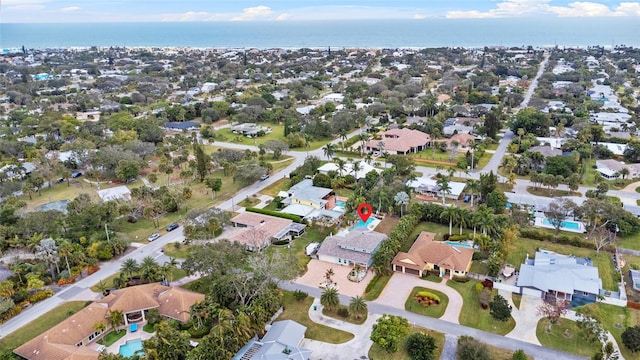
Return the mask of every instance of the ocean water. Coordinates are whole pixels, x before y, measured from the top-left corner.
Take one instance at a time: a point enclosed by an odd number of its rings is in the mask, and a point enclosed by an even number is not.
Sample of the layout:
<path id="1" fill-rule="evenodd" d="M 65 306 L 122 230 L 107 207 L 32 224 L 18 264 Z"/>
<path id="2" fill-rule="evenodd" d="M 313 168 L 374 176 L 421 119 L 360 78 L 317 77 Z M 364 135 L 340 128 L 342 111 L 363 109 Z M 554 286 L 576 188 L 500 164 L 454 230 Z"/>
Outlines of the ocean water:
<path id="1" fill-rule="evenodd" d="M 472 19 L 377 20 L 293 22 L 199 22 L 165 23 L 82 23 L 60 24 L 32 24 L 0 23 L 0 48 L 22 47 L 35 48 L 109 46 L 195 47 L 202 48 L 212 47 L 301 48 L 350 47 L 371 48 L 427 47 L 542 46 L 560 45 L 564 46 L 617 45 L 640 46 L 640 22 L 637 17 L 622 18 Z"/>

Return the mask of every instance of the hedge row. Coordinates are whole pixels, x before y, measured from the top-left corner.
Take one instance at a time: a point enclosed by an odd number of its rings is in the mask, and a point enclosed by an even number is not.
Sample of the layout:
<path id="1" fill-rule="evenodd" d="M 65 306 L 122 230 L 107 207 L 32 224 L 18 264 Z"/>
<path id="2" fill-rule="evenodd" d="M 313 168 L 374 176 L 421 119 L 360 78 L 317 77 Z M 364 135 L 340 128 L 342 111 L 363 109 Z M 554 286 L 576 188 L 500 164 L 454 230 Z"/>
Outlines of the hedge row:
<path id="1" fill-rule="evenodd" d="M 247 207 L 245 211 L 256 213 L 272 216 L 291 220 L 297 223 L 303 223 L 303 221 L 300 217 L 296 215 L 283 213 L 276 211 L 264 209 L 255 208 L 251 207 Z"/>
<path id="2" fill-rule="evenodd" d="M 545 241 L 556 242 L 560 244 L 570 245 L 577 247 L 593 249 L 594 248 L 594 244 L 588 241 L 581 235 L 561 235 L 556 239 L 554 235 L 547 232 L 536 229 L 520 229 L 520 236 L 523 237 L 541 241 Z"/>

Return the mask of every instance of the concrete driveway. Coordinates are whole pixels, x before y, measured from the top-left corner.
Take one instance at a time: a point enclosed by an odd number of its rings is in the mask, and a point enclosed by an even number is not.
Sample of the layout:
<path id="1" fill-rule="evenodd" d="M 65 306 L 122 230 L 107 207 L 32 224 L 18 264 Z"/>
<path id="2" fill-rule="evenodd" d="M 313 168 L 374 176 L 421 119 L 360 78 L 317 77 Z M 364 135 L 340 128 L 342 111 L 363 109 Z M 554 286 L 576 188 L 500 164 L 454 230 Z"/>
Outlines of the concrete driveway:
<path id="1" fill-rule="evenodd" d="M 338 293 L 352 297 L 363 295 L 367 285 L 373 277 L 373 271 L 368 271 L 364 279 L 358 283 L 348 280 L 347 276 L 353 267 L 343 266 L 337 264 L 321 261 L 316 259 L 312 259 L 307 266 L 307 272 L 295 280 L 295 282 L 301 284 L 313 287 L 318 287 L 321 283 L 325 282 L 325 274 L 328 269 L 332 268 L 334 272 L 333 280 L 338 286 Z"/>
<path id="2" fill-rule="evenodd" d="M 443 315 L 440 319 L 454 323 L 459 324 L 459 317 L 463 302 L 461 295 L 454 289 L 447 286 L 445 278 L 441 283 L 437 283 L 421 279 L 417 276 L 395 272 L 392 276 L 382 293 L 374 302 L 385 305 L 404 310 L 404 305 L 407 298 L 410 294 L 414 287 L 418 286 L 433 289 L 439 291 L 447 295 L 449 299 L 449 303 Z"/>
<path id="3" fill-rule="evenodd" d="M 521 299 L 520 308 L 518 309 L 512 301 L 512 293 L 504 290 L 499 290 L 499 294 L 505 298 L 512 307 L 512 315 L 516 323 L 514 329 L 505 336 L 510 338 L 517 339 L 538 345 L 541 345 L 536 335 L 536 331 L 537 325 L 542 316 L 537 314 L 537 307 L 542 304 L 543 300 L 538 297 L 523 295 Z"/>

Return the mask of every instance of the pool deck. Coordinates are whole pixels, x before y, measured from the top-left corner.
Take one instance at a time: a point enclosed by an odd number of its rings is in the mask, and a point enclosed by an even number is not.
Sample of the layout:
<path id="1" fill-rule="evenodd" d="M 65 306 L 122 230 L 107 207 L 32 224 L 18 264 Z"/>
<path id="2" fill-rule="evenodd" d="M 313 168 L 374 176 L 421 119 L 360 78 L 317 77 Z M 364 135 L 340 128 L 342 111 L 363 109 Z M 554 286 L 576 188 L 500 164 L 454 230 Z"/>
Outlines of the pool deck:
<path id="1" fill-rule="evenodd" d="M 118 354 L 120 346 L 126 343 L 127 341 L 135 339 L 147 340 L 153 336 L 153 334 L 145 332 L 142 328 L 144 324 L 138 324 L 138 330 L 135 332 L 130 332 L 128 328 L 126 329 L 127 333 L 120 339 L 110 346 L 106 348 L 106 352 L 114 354 Z M 96 342 L 93 342 L 86 347 L 98 351 L 104 347 Z"/>
<path id="2" fill-rule="evenodd" d="M 579 229 L 574 229 L 563 227 L 560 228 L 560 230 L 570 232 L 583 234 L 586 230 L 584 224 L 581 222 L 570 220 L 563 220 L 566 221 L 570 221 L 578 224 L 579 225 Z M 551 225 L 544 224 L 544 220 L 547 218 L 537 217 L 535 219 L 535 226 L 549 229 L 553 229 L 555 228 Z"/>

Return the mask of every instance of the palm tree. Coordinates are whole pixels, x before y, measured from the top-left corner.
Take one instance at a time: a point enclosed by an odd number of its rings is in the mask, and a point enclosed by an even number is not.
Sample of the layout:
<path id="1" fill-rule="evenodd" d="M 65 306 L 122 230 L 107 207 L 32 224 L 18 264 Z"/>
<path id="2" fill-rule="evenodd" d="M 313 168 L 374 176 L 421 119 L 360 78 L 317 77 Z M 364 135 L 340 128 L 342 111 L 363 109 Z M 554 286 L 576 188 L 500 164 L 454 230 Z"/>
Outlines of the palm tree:
<path id="1" fill-rule="evenodd" d="M 69 275 L 70 276 L 71 276 L 71 272 L 68 257 L 73 254 L 74 250 L 73 244 L 69 241 L 65 239 L 63 239 L 60 243 L 58 250 L 58 255 L 64 257 Z"/>
<path id="2" fill-rule="evenodd" d="M 93 326 L 93 329 L 100 333 L 104 332 L 106 330 L 106 326 L 102 321 L 98 321 L 100 322 L 96 322 Z"/>
<path id="3" fill-rule="evenodd" d="M 123 325 L 125 322 L 123 312 L 120 310 L 111 309 L 113 310 L 110 310 L 107 316 L 107 320 L 112 327 L 117 331 L 119 326 Z"/>
<path id="4" fill-rule="evenodd" d="M 490 209 L 484 204 L 478 207 L 478 208 L 474 214 L 477 218 L 476 224 L 479 225 L 483 235 L 487 235 L 488 232 L 493 232 L 495 225 L 495 219 Z M 475 229 L 474 232 L 475 234 Z"/>
<path id="5" fill-rule="evenodd" d="M 339 138 L 343 141 L 341 142 L 342 146 L 342 149 L 344 152 L 345 148 L 345 142 L 347 138 L 347 134 L 345 130 L 341 130 L 339 133 Z"/>
<path id="6" fill-rule="evenodd" d="M 475 195 L 479 190 L 479 183 L 477 180 L 473 179 L 469 179 L 468 181 L 467 179 L 467 190 L 469 191 L 470 195 L 470 205 L 473 209 L 474 203 L 474 199 Z"/>
<path id="7" fill-rule="evenodd" d="M 440 216 L 441 219 L 449 219 L 449 235 L 452 235 L 452 230 L 453 222 L 454 218 L 458 215 L 457 210 L 453 205 L 448 206 L 450 207 L 445 207 L 441 213 Z"/>
<path id="8" fill-rule="evenodd" d="M 343 159 L 337 157 L 333 159 L 333 162 L 337 165 L 340 176 L 343 176 L 343 173 L 345 169 L 346 163 Z"/>
<path id="9" fill-rule="evenodd" d="M 332 276 L 336 275 L 335 274 L 333 268 L 328 268 L 325 273 L 325 277 L 327 284 L 331 284 L 333 283 Z"/>
<path id="10" fill-rule="evenodd" d="M 139 269 L 142 279 L 148 282 L 155 281 L 158 274 L 159 266 L 156 262 L 151 256 L 148 256 L 143 259 Z"/>
<path id="11" fill-rule="evenodd" d="M 394 198 L 395 203 L 400 206 L 401 214 L 401 218 L 403 215 L 403 206 L 407 207 L 408 203 L 409 205 L 410 197 L 406 192 L 402 191 L 396 194 Z"/>
<path id="12" fill-rule="evenodd" d="M 349 304 L 348 309 L 349 314 L 357 319 L 359 319 L 367 314 L 368 310 L 368 305 L 361 296 L 355 296 L 357 297 L 352 297 Z"/>
<path id="13" fill-rule="evenodd" d="M 331 144 L 332 143 L 328 143 L 322 148 L 325 156 L 329 159 L 331 159 L 335 153 L 335 145 Z"/>
<path id="14" fill-rule="evenodd" d="M 139 271 L 139 268 L 136 260 L 131 258 L 129 258 L 125 260 L 121 266 L 120 270 L 124 276 L 126 276 L 127 280 L 131 279 L 133 275 Z"/>
<path id="15" fill-rule="evenodd" d="M 357 176 L 359 171 L 361 168 L 360 164 L 360 160 L 354 160 L 352 164 L 352 170 L 354 178 L 357 180 Z"/>
<path id="16" fill-rule="evenodd" d="M 445 202 L 445 198 L 446 194 L 450 194 L 451 192 L 451 186 L 449 185 L 449 181 L 447 177 L 443 175 L 436 181 L 436 184 L 439 188 L 440 193 L 441 191 L 442 197 L 442 203 L 444 206 Z"/>
<path id="17" fill-rule="evenodd" d="M 320 300 L 321 304 L 328 310 L 331 311 L 335 309 L 339 304 L 339 298 L 337 290 L 333 287 L 331 287 L 322 292 Z"/>
<path id="18" fill-rule="evenodd" d="M 463 227 L 465 227 L 469 226 L 470 219 L 472 215 L 472 214 L 468 209 L 464 209 L 458 208 L 458 214 L 456 218 L 459 229 L 460 230 L 459 235 L 462 235 L 462 231 Z"/>
<path id="19" fill-rule="evenodd" d="M 625 167 L 623 167 L 619 172 L 622 177 L 622 178 L 624 181 L 625 177 L 629 175 L 630 173 L 629 169 Z"/>

